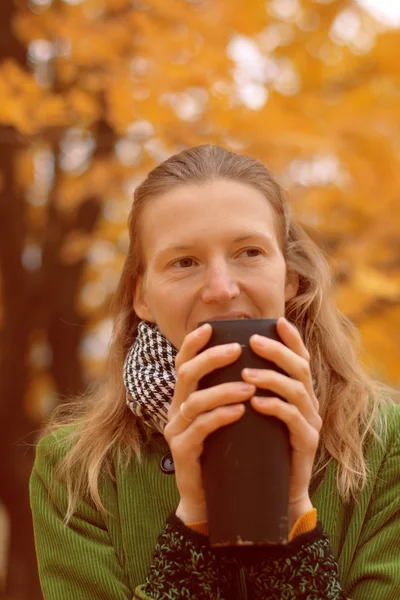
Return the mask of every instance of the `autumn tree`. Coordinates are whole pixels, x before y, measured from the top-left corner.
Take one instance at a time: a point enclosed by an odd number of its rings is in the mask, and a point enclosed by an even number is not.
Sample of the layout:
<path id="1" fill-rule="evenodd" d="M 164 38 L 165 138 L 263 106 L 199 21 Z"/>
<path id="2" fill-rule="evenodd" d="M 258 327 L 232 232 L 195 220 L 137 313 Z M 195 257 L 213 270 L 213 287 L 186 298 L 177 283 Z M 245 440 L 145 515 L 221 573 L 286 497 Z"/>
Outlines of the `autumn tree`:
<path id="1" fill-rule="evenodd" d="M 379 376 L 393 383 L 399 383 L 396 359 L 399 349 L 400 249 L 398 232 L 400 227 L 398 130 L 400 125 L 398 52 L 400 48 L 400 32 L 386 29 L 351 0 L 272 2 L 247 1 L 228 0 L 33 0 L 3 3 L 0 9 L 0 224 L 1 322 L 0 406 L 2 429 L 0 449 L 9 459 L 3 467 L 0 494 L 12 522 L 8 592 L 14 599 L 39 599 L 27 491 L 33 453 L 31 446 L 42 419 L 59 403 L 75 395 L 101 371 L 110 328 L 107 309 L 127 248 L 126 219 L 134 187 L 155 163 L 187 146 L 216 142 L 261 158 L 276 174 L 292 198 L 293 211 L 325 249 L 336 275 L 338 305 L 360 326 L 366 348 L 364 359 Z"/>

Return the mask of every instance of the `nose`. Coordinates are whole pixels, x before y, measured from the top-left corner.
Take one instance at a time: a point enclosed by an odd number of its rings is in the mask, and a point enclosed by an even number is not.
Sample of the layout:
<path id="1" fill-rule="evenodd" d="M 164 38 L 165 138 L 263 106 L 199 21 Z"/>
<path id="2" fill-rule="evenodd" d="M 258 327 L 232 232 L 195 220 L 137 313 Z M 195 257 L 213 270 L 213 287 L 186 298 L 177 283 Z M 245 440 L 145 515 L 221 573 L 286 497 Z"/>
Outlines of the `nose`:
<path id="1" fill-rule="evenodd" d="M 222 261 L 217 264 L 212 265 L 205 271 L 205 277 L 202 289 L 202 298 L 203 302 L 208 303 L 216 302 L 219 303 L 224 303 L 240 295 L 240 289 L 238 283 L 234 277 L 233 277 L 228 265 Z"/>

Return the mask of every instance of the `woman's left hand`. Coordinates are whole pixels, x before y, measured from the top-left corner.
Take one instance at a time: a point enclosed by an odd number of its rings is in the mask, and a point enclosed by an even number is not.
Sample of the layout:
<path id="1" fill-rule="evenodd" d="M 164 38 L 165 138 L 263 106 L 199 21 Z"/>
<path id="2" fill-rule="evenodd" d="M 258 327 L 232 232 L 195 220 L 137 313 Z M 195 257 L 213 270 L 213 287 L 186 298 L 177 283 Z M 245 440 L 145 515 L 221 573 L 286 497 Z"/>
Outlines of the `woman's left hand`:
<path id="1" fill-rule="evenodd" d="M 287 375 L 266 369 L 256 369 L 252 375 L 248 369 L 242 369 L 242 378 L 247 382 L 255 384 L 258 388 L 267 389 L 285 398 L 286 402 L 276 397 L 252 397 L 251 402 L 254 409 L 263 414 L 276 417 L 286 424 L 290 433 L 291 455 L 289 497 L 289 531 L 299 516 L 312 509 L 308 491 L 322 424 L 322 420 L 319 414 L 319 404 L 314 392 L 310 367 L 310 356 L 297 329 L 284 318 L 279 318 L 277 325 L 278 334 L 284 343 L 261 336 L 254 335 L 250 339 L 250 345 L 255 353 L 279 366 Z"/>

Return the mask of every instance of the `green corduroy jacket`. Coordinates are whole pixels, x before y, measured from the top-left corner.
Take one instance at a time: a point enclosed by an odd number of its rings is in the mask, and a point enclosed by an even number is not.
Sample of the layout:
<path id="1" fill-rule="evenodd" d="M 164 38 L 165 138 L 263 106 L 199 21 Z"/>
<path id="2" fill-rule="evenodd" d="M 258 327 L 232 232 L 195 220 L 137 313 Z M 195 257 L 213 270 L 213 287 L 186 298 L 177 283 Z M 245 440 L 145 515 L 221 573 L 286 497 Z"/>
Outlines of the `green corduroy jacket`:
<path id="1" fill-rule="evenodd" d="M 38 444 L 35 462 L 30 481 L 30 493 L 40 578 L 45 600 L 131 600 L 136 591 L 138 595 L 151 565 L 153 551 L 159 534 L 167 518 L 175 509 L 179 500 L 174 474 L 167 474 L 160 469 L 160 461 L 170 451 L 162 435 L 155 435 L 145 450 L 142 465 L 134 459 L 125 470 L 114 461 L 114 478 L 105 477 L 101 489 L 102 498 L 109 514 L 99 513 L 89 501 L 83 501 L 67 527 L 62 521 L 68 504 L 65 486 L 57 482 L 49 495 L 50 484 L 56 463 L 62 458 L 63 453 L 61 441 L 67 431 L 62 428 L 54 434 L 45 436 Z M 318 517 L 329 537 L 332 551 L 337 560 L 341 584 L 347 597 L 353 600 L 400 600 L 400 406 L 389 406 L 389 435 L 384 447 L 374 441 L 369 443 L 367 456 L 371 472 L 368 482 L 356 501 L 345 505 L 340 499 L 336 485 L 336 463 L 330 463 L 321 479 L 313 483 L 310 489 L 312 503 L 318 509 Z M 238 594 L 244 599 L 246 595 L 238 573 Z"/>

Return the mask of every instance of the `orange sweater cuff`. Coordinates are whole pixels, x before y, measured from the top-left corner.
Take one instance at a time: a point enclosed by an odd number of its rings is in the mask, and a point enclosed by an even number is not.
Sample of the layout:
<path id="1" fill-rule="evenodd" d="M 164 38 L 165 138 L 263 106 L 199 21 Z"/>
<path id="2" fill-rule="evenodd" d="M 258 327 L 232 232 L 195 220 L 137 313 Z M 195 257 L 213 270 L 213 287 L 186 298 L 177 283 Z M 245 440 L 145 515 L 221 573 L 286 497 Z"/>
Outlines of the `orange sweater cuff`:
<path id="1" fill-rule="evenodd" d="M 288 536 L 288 541 L 290 542 L 296 537 L 303 534 L 313 530 L 317 524 L 317 510 L 318 509 L 314 508 L 299 517 L 294 524 Z"/>
<path id="2" fill-rule="evenodd" d="M 293 526 L 289 534 L 288 539 L 289 542 L 293 540 L 293 538 L 308 532 L 312 530 L 316 527 L 317 521 L 317 511 L 314 507 L 313 509 L 299 517 Z M 203 535 L 208 535 L 208 524 L 205 520 L 204 522 L 190 523 L 186 523 L 186 526 Z"/>
<path id="3" fill-rule="evenodd" d="M 197 532 L 204 535 L 208 535 L 209 534 L 208 529 L 208 525 L 207 521 L 202 521 L 204 522 L 188 523 L 184 524 L 191 529 L 192 529 Z"/>

